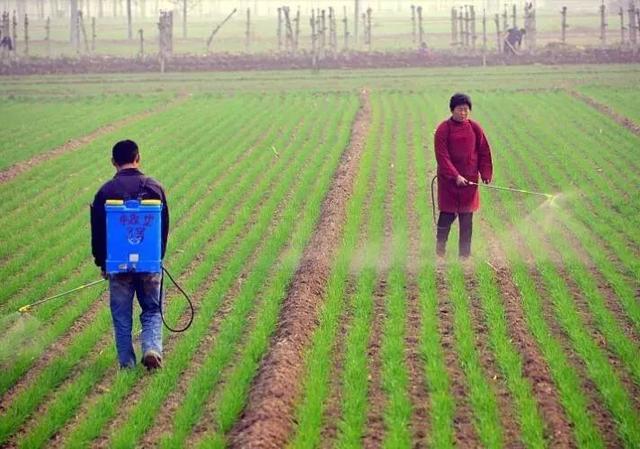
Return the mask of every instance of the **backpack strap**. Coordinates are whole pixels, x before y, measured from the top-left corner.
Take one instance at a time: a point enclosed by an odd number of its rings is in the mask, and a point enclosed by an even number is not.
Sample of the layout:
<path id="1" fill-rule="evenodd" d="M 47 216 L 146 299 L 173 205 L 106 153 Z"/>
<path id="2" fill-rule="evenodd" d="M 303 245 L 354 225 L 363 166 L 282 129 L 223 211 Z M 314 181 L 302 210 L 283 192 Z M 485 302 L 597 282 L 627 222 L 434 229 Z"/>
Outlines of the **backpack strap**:
<path id="1" fill-rule="evenodd" d="M 147 183 L 149 179 L 147 176 L 142 176 L 140 184 L 137 199 L 140 201 L 144 200 L 143 199 L 146 194 L 145 190 Z"/>

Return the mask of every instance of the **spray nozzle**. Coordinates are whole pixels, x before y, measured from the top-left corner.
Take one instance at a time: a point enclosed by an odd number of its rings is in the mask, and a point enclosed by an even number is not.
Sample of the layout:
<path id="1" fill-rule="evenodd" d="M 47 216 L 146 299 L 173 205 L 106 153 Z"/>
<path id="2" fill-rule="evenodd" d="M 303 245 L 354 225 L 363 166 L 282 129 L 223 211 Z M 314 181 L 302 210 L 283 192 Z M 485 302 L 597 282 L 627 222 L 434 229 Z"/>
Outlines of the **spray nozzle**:
<path id="1" fill-rule="evenodd" d="M 21 307 L 17 310 L 21 313 L 26 313 L 30 310 L 31 306 L 32 305 L 26 305 Z"/>

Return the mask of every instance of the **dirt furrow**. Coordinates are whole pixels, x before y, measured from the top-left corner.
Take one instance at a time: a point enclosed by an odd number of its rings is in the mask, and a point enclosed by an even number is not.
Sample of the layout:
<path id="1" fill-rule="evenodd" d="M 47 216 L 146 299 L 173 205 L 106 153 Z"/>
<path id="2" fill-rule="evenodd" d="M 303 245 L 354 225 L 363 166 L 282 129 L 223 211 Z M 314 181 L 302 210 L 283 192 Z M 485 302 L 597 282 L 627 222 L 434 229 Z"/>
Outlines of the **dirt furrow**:
<path id="1" fill-rule="evenodd" d="M 591 313 L 584 294 L 578 285 L 571 279 L 571 275 L 563 268 L 559 268 L 559 274 L 564 279 L 571 294 L 575 308 L 583 323 L 585 329 L 597 345 L 606 355 L 609 363 L 615 370 L 625 388 L 630 394 L 630 399 L 634 403 L 636 410 L 640 410 L 640 386 L 634 380 L 623 362 L 610 345 L 606 338 L 598 328 L 595 317 Z"/>
<path id="2" fill-rule="evenodd" d="M 465 376 L 458 360 L 455 342 L 453 310 L 449 296 L 444 266 L 439 266 L 437 270 L 436 281 L 438 296 L 439 328 L 446 366 L 450 380 L 451 390 L 456 403 L 456 410 L 454 420 L 455 438 L 456 448 L 479 448 L 481 444 L 473 422 L 473 412 L 469 402 Z"/>
<path id="3" fill-rule="evenodd" d="M 575 90 L 572 89 L 567 92 L 572 96 L 580 100 L 600 112 L 608 116 L 621 125 L 636 135 L 640 136 L 640 124 L 639 124 L 617 112 L 607 105 L 603 104 L 596 100 L 586 95 Z"/>
<path id="4" fill-rule="evenodd" d="M 336 340 L 332 349 L 333 358 L 332 363 L 331 377 L 329 381 L 329 393 L 325 404 L 324 417 L 324 425 L 321 434 L 321 442 L 320 447 L 324 449 L 333 448 L 336 441 L 338 429 L 338 424 L 341 414 L 341 398 L 342 380 L 345 352 L 345 342 L 353 317 L 352 304 L 348 304 L 342 317 L 336 336 Z M 353 276 L 349 276 L 345 290 L 345 297 L 351 299 L 355 292 L 355 280 Z"/>
<path id="5" fill-rule="evenodd" d="M 583 243 L 572 233 L 565 227 L 563 223 L 558 222 L 557 226 L 562 230 L 563 236 L 577 255 L 579 260 L 583 262 L 598 286 L 598 291 L 602 296 L 608 310 L 614 317 L 619 328 L 623 331 L 626 336 L 636 344 L 640 344 L 640 334 L 624 310 L 620 301 L 613 288 L 594 264 L 591 258 L 583 247 Z"/>
<path id="6" fill-rule="evenodd" d="M 338 332 L 335 346 L 332 352 L 334 356 L 332 372 L 333 374 L 330 381 L 329 392 L 325 410 L 324 426 L 322 432 L 321 449 L 334 448 L 338 431 L 338 425 L 341 415 L 341 405 L 342 377 L 345 352 L 345 342 L 353 317 L 353 304 L 348 302 L 345 313 L 342 318 Z M 366 256 L 357 256 L 365 254 L 366 246 L 368 239 L 367 230 L 371 211 L 370 207 L 377 173 L 377 168 L 375 164 L 367 182 L 368 186 L 362 209 L 363 214 L 358 233 L 360 244 L 356 250 L 345 291 L 346 298 L 352 299 L 356 289 L 357 279 L 367 261 L 361 260 Z M 379 157 L 380 146 L 376 145 L 374 160 Z"/>
<path id="7" fill-rule="evenodd" d="M 284 205 L 290 202 L 292 192 L 289 192 L 286 198 L 281 201 L 273 215 L 273 218 L 268 228 L 263 235 L 263 239 L 248 259 L 247 263 L 231 288 L 225 295 L 218 312 L 211 320 L 211 324 L 205 338 L 200 343 L 188 367 L 181 375 L 177 387 L 166 399 L 160 413 L 156 418 L 153 425 L 146 433 L 142 440 L 142 447 L 156 447 L 164 434 L 168 433 L 172 427 L 172 420 L 181 403 L 181 399 L 186 395 L 193 379 L 201 369 L 208 355 L 215 346 L 220 327 L 233 308 L 234 303 L 243 286 L 244 282 L 251 273 L 255 263 L 281 219 Z M 195 440 L 200 432 L 210 431 L 214 422 L 202 422 L 192 433 L 191 437 Z M 254 320 L 255 311 L 260 305 L 256 302 L 245 321 L 248 334 Z M 280 256 L 286 253 L 286 246 L 281 251 Z M 262 295 L 258 293 L 256 297 L 261 299 Z M 255 209 L 260 210 L 261 205 Z M 253 221 L 248 227 L 253 226 Z"/>
<path id="8" fill-rule="evenodd" d="M 500 245 L 495 239 L 488 238 L 490 264 L 496 273 L 496 280 L 501 293 L 507 320 L 509 324 L 508 329 L 511 340 L 521 355 L 523 374 L 530 383 L 547 430 L 546 436 L 552 449 L 576 449 L 576 443 L 573 437 L 572 428 L 561 404 L 558 392 L 552 378 L 549 367 L 540 350 L 536 341 L 529 331 L 521 304 L 522 301 L 518 289 L 514 283 L 504 252 Z"/>
<path id="9" fill-rule="evenodd" d="M 466 288 L 469 293 L 469 307 L 479 361 L 487 380 L 493 387 L 498 406 L 498 411 L 503 431 L 505 448 L 514 449 L 524 449 L 521 439 L 519 423 L 517 421 L 513 398 L 506 384 L 506 380 L 498 366 L 489 343 L 489 331 L 484 318 L 484 312 L 481 306 L 477 291 L 477 283 L 475 277 L 475 270 L 469 266 L 465 266 L 465 278 Z"/>
<path id="10" fill-rule="evenodd" d="M 582 389 L 589 403 L 588 410 L 604 441 L 607 448 L 621 448 L 625 446 L 616 432 L 616 426 L 614 418 L 604 404 L 605 402 L 598 390 L 596 385 L 589 377 L 584 363 L 572 347 L 569 337 L 558 322 L 554 312 L 553 307 L 549 300 L 550 295 L 544 286 L 544 281 L 536 270 L 532 268 L 530 275 L 535 281 L 540 295 L 543 311 L 543 315 L 549 327 L 554 338 L 560 345 L 569 362 L 581 380 L 582 384 Z"/>
<path id="11" fill-rule="evenodd" d="M 429 413 L 430 415 L 428 389 L 425 376 L 424 361 L 421 356 L 420 343 L 422 325 L 419 300 L 420 295 L 417 281 L 422 265 L 422 258 L 429 255 L 420 255 L 420 229 L 419 220 L 415 206 L 418 187 L 418 181 L 415 166 L 415 158 L 409 146 L 408 153 L 408 181 L 407 210 L 409 245 L 407 265 L 407 305 L 406 336 L 405 340 L 406 348 L 406 360 L 409 377 L 410 397 L 413 411 L 411 422 L 414 449 L 421 449 L 427 446 L 426 438 L 430 430 Z M 413 123 L 409 122 L 409 127 L 411 136 L 413 133 Z"/>
<path id="12" fill-rule="evenodd" d="M 294 410 L 304 366 L 303 359 L 304 351 L 317 324 L 317 308 L 322 302 L 333 259 L 338 246 L 345 220 L 346 203 L 353 189 L 353 184 L 368 131 L 371 113 L 368 92 L 363 90 L 360 96 L 361 106 L 352 127 L 350 142 L 343 155 L 322 207 L 321 216 L 294 276 L 282 308 L 280 322 L 271 343 L 269 351 L 262 363 L 251 390 L 246 408 L 230 433 L 230 447 L 235 448 L 282 448 L 287 441 L 291 430 Z"/>
<path id="13" fill-rule="evenodd" d="M 363 447 L 366 449 L 372 449 L 381 447 L 384 436 L 384 406 L 386 398 L 381 386 L 381 371 L 382 367 L 380 355 L 383 325 L 386 314 L 384 302 L 387 293 L 386 282 L 386 278 L 382 277 L 379 280 L 373 293 L 374 304 L 373 307 L 373 314 L 374 318 L 371 324 L 371 338 L 367 350 L 367 354 L 369 362 L 368 397 L 368 403 L 366 425 L 366 432 L 363 439 Z"/>
<path id="14" fill-rule="evenodd" d="M 84 136 L 71 139 L 64 144 L 47 152 L 36 155 L 25 161 L 19 162 L 7 168 L 0 171 L 0 184 L 10 181 L 21 174 L 47 161 L 57 157 L 63 154 L 75 151 L 89 144 L 95 140 L 105 135 L 116 131 L 128 125 L 142 120 L 150 116 L 158 114 L 174 107 L 184 102 L 189 98 L 187 92 L 182 92 L 171 101 L 162 104 L 153 108 L 124 118 L 102 126 L 90 133 Z"/>

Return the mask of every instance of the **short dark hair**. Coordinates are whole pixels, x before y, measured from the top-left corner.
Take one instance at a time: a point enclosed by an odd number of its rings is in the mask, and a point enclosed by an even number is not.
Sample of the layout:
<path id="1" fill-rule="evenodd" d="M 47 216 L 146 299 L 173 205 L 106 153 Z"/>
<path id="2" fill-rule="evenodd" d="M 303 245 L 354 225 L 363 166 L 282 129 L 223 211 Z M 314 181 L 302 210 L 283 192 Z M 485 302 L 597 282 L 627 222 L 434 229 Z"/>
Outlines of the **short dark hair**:
<path id="1" fill-rule="evenodd" d="M 472 105 L 471 98 L 466 94 L 460 93 L 456 93 L 451 97 L 450 102 L 450 111 L 454 110 L 456 106 L 463 105 L 465 104 L 468 105 L 469 109 L 472 109 Z"/>
<path id="2" fill-rule="evenodd" d="M 133 163 L 139 155 L 139 150 L 137 145 L 134 141 L 130 140 L 123 140 L 116 143 L 113 147 L 112 152 L 112 156 L 113 160 L 116 165 L 121 166 L 129 163 Z"/>

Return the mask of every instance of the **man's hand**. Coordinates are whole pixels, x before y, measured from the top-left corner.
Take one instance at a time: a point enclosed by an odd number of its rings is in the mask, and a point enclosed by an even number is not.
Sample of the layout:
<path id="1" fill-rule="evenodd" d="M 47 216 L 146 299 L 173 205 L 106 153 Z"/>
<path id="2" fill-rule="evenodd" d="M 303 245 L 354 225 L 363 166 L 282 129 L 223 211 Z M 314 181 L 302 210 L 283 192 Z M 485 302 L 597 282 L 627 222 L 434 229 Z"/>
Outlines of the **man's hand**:
<path id="1" fill-rule="evenodd" d="M 105 270 L 101 270 L 101 275 L 103 279 L 108 279 L 108 276 Z"/>
<path id="2" fill-rule="evenodd" d="M 489 184 L 491 181 L 491 179 L 489 178 L 482 178 L 482 182 L 485 184 Z"/>
<path id="3" fill-rule="evenodd" d="M 467 179 L 460 175 L 458 175 L 456 179 L 456 185 L 460 187 L 465 186 L 469 184 L 469 182 Z"/>

